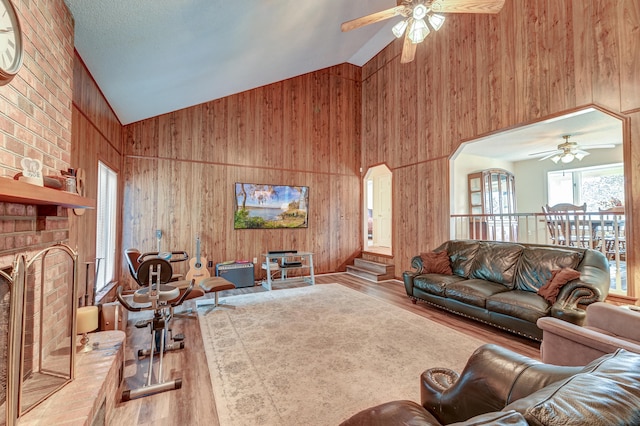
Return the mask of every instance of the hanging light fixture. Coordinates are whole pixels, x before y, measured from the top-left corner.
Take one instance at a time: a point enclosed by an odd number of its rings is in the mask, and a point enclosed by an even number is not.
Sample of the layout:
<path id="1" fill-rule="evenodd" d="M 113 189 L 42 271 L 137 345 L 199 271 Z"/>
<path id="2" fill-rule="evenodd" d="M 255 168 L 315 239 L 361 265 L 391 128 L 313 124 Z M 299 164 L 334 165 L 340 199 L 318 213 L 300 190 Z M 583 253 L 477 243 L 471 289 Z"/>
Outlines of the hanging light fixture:
<path id="1" fill-rule="evenodd" d="M 429 24 L 434 31 L 438 31 L 443 25 L 445 18 L 444 16 L 432 13 L 430 8 L 421 3 L 414 6 L 411 16 L 410 16 L 394 25 L 392 31 L 396 38 L 400 38 L 404 35 L 405 31 L 408 31 L 407 36 L 413 44 L 421 43 L 427 37 L 431 31 L 429 27 Z M 428 26 L 425 19 L 429 22 Z"/>

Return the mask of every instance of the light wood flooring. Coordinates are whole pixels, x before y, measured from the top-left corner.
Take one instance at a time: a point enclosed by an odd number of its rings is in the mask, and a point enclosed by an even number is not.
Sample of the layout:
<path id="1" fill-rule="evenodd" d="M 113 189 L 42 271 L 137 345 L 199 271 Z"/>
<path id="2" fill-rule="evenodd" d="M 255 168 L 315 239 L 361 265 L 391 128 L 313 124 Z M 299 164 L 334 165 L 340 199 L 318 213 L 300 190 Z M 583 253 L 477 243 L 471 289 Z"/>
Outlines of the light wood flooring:
<path id="1" fill-rule="evenodd" d="M 197 317 L 189 318 L 176 317 L 172 322 L 173 333 L 183 333 L 185 337 L 185 346 L 183 350 L 167 353 L 164 358 L 164 376 L 168 379 L 181 377 L 183 382 L 182 388 L 117 404 L 112 425 L 219 425 L 210 378 Z M 414 305 L 407 296 L 402 282 L 395 280 L 375 283 L 344 273 L 316 275 L 316 285 L 337 283 L 362 292 L 484 341 L 498 344 L 525 355 L 539 359 L 539 344 L 529 340 L 420 303 Z M 149 348 L 150 332 L 146 329 L 136 329 L 133 323 L 142 318 L 151 317 L 148 311 L 129 315 L 125 360 L 125 387 L 138 387 L 143 384 L 148 365 L 148 358 L 138 361 L 136 356 L 138 348 Z M 231 295 L 265 291 L 262 287 L 258 286 L 220 292 L 220 298 Z M 280 284 L 272 290 L 308 285 L 301 282 L 295 283 Z M 193 300 L 185 302 L 185 307 L 194 307 Z"/>

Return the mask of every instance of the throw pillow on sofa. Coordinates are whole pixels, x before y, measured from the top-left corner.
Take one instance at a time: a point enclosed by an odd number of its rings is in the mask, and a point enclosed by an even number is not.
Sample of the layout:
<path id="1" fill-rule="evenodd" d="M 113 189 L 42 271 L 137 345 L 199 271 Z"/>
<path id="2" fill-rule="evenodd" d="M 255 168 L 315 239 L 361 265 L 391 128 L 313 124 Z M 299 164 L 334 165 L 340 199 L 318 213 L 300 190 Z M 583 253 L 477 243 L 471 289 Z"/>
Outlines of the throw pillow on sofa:
<path id="1" fill-rule="evenodd" d="M 446 251 L 442 251 L 438 252 L 433 252 L 421 253 L 420 256 L 422 260 L 422 273 L 426 274 L 431 273 L 449 275 L 453 274 L 449 257 Z"/>
<path id="2" fill-rule="evenodd" d="M 551 304 L 555 303 L 561 288 L 570 281 L 580 278 L 580 272 L 577 271 L 571 268 L 564 268 L 559 270 L 553 270 L 551 277 L 545 285 L 538 290 L 538 294 L 547 300 Z"/>

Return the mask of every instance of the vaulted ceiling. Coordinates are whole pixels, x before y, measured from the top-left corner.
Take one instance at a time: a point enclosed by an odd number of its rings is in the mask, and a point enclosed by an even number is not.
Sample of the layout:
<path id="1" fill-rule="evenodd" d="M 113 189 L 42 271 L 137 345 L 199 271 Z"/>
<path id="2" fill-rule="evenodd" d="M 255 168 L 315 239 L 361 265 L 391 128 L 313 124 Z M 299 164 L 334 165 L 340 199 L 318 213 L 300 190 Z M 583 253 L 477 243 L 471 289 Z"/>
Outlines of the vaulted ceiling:
<path id="1" fill-rule="evenodd" d="M 390 28 L 400 17 L 345 33 L 339 29 L 342 22 L 395 6 L 395 0 L 154 0 L 65 0 L 75 19 L 75 47 L 121 122 L 126 124 L 223 97 L 345 62 L 362 66 L 393 40 Z"/>

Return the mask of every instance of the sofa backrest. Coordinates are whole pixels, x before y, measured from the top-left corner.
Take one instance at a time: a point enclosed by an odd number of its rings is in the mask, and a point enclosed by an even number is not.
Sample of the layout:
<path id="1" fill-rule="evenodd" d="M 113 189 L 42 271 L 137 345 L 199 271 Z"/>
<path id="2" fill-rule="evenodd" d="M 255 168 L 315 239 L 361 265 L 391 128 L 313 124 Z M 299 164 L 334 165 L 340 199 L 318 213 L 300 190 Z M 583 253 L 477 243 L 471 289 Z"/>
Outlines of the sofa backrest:
<path id="1" fill-rule="evenodd" d="M 477 252 L 473 261 L 469 278 L 481 279 L 502 284 L 512 289 L 518 261 L 525 247 L 515 243 L 481 241 Z"/>
<path id="2" fill-rule="evenodd" d="M 444 243 L 433 251 L 437 252 L 446 250 L 449 255 L 451 263 L 451 268 L 454 275 L 465 277 L 469 277 L 472 263 L 477 252 L 480 246 L 479 241 L 471 240 L 451 240 Z"/>
<path id="3" fill-rule="evenodd" d="M 550 271 L 566 268 L 576 269 L 583 257 L 583 253 L 576 251 L 553 247 L 526 247 L 520 257 L 514 282 L 514 289 L 536 292 L 551 278 L 552 272 Z"/>
<path id="4" fill-rule="evenodd" d="M 530 424 L 552 424 L 625 425 L 640 424 L 640 355 L 620 349 L 613 354 L 607 354 L 585 366 L 581 372 L 570 377 L 547 386 L 506 406 L 503 411 L 515 410 L 523 414 Z"/>
<path id="5" fill-rule="evenodd" d="M 436 252 L 446 250 L 450 257 L 453 274 L 468 278 L 477 278 L 503 284 L 509 288 L 533 292 L 537 292 L 551 277 L 551 271 L 567 267 L 578 270 L 581 274 L 580 281 L 600 287 L 604 286 L 601 290 L 604 294 L 598 299 L 604 299 L 608 285 L 608 264 L 605 256 L 596 250 L 570 247 L 504 242 L 472 240 L 450 240 L 435 249 Z"/>

